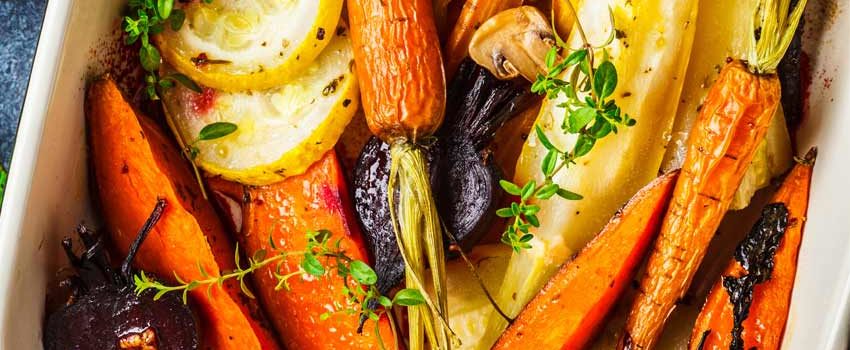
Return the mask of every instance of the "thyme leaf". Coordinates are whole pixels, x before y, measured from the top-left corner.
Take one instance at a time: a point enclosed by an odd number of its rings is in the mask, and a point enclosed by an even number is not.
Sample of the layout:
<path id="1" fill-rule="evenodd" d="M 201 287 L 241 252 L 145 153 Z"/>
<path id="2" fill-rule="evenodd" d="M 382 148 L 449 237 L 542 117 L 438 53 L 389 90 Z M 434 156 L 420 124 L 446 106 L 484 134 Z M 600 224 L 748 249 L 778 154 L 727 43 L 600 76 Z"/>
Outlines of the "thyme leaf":
<path id="1" fill-rule="evenodd" d="M 159 100 L 159 89 L 172 87 L 174 82 L 180 83 L 194 91 L 199 92 L 200 88 L 186 76 L 180 75 L 171 75 L 161 78 L 158 71 L 162 61 L 160 52 L 150 41 L 151 36 L 161 33 L 167 26 L 175 31 L 179 31 L 185 21 L 185 12 L 180 9 L 174 9 L 174 0 L 131 0 L 128 2 L 129 8 L 128 15 L 124 17 L 125 44 L 130 45 L 140 42 L 139 56 L 141 65 L 146 72 L 145 80 L 146 84 L 145 92 L 151 100 Z M 213 0 L 204 0 L 205 3 L 211 3 Z"/>
<path id="2" fill-rule="evenodd" d="M 541 227 L 537 215 L 540 209 L 533 201 L 548 200 L 556 195 L 566 200 L 582 200 L 582 195 L 560 187 L 553 179 L 559 172 L 575 164 L 578 159 L 590 153 L 599 140 L 618 132 L 618 127 L 630 127 L 636 124 L 636 120 L 624 113 L 612 96 L 618 84 L 618 74 L 616 66 L 610 61 L 607 47 L 613 40 L 613 36 L 601 47 L 592 46 L 588 41 L 581 23 L 570 1 L 564 1 L 575 17 L 577 30 L 583 43 L 580 48 L 573 50 L 562 40 L 555 29 L 555 45 L 546 53 L 545 62 L 548 70 L 545 75 L 540 74 L 531 87 L 531 92 L 547 96 L 551 101 L 562 97 L 566 100 L 556 105 L 564 110 L 563 118 L 559 124 L 561 133 L 576 135 L 576 142 L 571 150 L 561 150 L 555 146 L 540 126 L 534 126 L 537 139 L 548 152 L 541 162 L 541 170 L 545 180 L 538 184 L 533 180 L 521 185 L 504 180 L 499 183 L 507 193 L 520 198 L 508 207 L 497 210 L 496 214 L 501 217 L 513 219 L 502 235 L 501 241 L 509 245 L 517 252 L 532 247 L 533 234 L 531 229 Z M 560 52 L 569 52 L 564 60 L 559 60 Z M 611 22 L 611 28 L 615 28 L 613 14 L 609 13 Z M 601 50 L 601 60 L 596 62 L 597 50 Z"/>

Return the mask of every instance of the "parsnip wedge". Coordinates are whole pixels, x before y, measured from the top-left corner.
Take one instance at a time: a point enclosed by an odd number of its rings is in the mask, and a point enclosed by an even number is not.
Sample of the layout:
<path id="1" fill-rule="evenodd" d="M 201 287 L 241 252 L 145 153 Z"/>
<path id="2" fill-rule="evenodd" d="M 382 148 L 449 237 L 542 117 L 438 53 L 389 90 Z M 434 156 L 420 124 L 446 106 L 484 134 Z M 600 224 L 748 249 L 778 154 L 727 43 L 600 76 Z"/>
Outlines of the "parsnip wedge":
<path id="1" fill-rule="evenodd" d="M 612 61 L 618 69 L 620 83 L 614 94 L 623 110 L 638 121 L 636 126 L 621 129 L 619 133 L 598 142 L 592 151 L 575 165 L 556 175 L 555 180 L 562 187 L 581 194 L 585 198 L 579 201 L 552 199 L 540 202 L 541 210 L 538 215 L 541 226 L 535 233 L 532 248 L 513 255 L 497 298 L 500 305 L 510 315 L 516 315 L 561 265 L 584 246 L 605 224 L 621 205 L 657 175 L 676 110 L 693 41 L 698 0 L 648 0 L 639 2 L 628 0 L 585 1 L 579 10 L 579 18 L 592 44 L 604 43 L 613 29 L 619 33 L 609 49 Z M 575 141 L 575 136 L 563 134 L 558 126 L 565 111 L 558 106 L 562 101 L 556 99 L 545 102 L 537 122 L 552 142 L 561 149 L 571 149 Z M 542 183 L 540 165 L 547 151 L 532 134 L 525 144 L 517 166 L 515 182 L 522 183 L 532 179 Z M 497 316 L 489 317 L 487 333 L 479 348 L 489 348 L 505 327 L 506 322 Z M 580 47 L 579 36 L 574 34 L 570 39 L 572 47 Z M 615 29 L 609 22 L 609 6 L 613 11 Z"/>

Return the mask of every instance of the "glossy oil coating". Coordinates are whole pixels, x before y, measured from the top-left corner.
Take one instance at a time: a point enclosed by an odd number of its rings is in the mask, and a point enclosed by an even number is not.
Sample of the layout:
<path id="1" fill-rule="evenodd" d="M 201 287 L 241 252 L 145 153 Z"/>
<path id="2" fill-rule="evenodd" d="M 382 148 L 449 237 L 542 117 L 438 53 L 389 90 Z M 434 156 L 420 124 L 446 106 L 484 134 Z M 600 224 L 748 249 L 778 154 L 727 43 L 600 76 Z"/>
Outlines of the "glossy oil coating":
<path id="1" fill-rule="evenodd" d="M 433 19 L 432 3 L 428 0 L 360 0 L 347 2 L 358 77 L 360 82 L 362 102 L 370 130 L 389 145 L 399 141 L 418 142 L 434 133 L 443 121 L 446 95 L 442 61 L 437 32 Z"/>

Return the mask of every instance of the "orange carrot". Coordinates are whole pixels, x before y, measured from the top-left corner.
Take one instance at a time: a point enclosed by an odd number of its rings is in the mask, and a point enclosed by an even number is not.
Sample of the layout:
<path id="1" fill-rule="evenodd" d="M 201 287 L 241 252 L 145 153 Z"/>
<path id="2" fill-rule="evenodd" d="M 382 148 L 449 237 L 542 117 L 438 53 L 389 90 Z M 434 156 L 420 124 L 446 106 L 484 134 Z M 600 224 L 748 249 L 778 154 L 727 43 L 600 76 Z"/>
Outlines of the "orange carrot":
<path id="1" fill-rule="evenodd" d="M 434 25 L 432 4 L 427 0 L 352 0 L 347 3 L 351 26 L 351 37 L 355 55 L 357 75 L 359 80 L 364 109 L 369 127 L 374 134 L 389 144 L 402 140 L 416 142 L 433 134 L 442 122 L 444 113 L 446 92 L 438 36 Z"/>
<path id="2" fill-rule="evenodd" d="M 742 335 L 744 349 L 756 348 L 766 350 L 779 349 L 787 320 L 792 290 L 797 267 L 797 258 L 806 219 L 809 191 L 815 155 L 815 151 L 810 151 L 803 161 L 795 166 L 785 180 L 782 186 L 772 199 L 770 203 L 782 203 L 787 209 L 787 226 L 773 258 L 774 264 L 769 280 L 756 285 L 752 293 L 752 302 L 748 309 L 749 315 L 742 323 L 743 328 Z M 732 333 L 734 318 L 734 308 L 721 279 L 714 286 L 697 320 L 690 342 L 690 349 L 728 349 L 732 343 Z M 749 272 L 734 258 L 723 275 L 739 278 Z"/>
<path id="3" fill-rule="evenodd" d="M 781 88 L 775 69 L 789 46 L 806 4 L 807 0 L 800 0 L 792 7 L 789 0 L 759 0 L 758 12 L 755 16 L 753 40 L 746 64 L 740 61 L 728 62 L 710 89 L 688 139 L 686 158 L 658 239 L 650 258 L 619 343 L 620 349 L 649 349 L 653 348 L 675 304 L 686 292 L 713 236 L 728 208 L 758 145 L 763 139 L 780 100 Z"/>
<path id="4" fill-rule="evenodd" d="M 421 142 L 427 140 L 441 124 L 444 116 L 446 93 L 442 60 L 432 6 L 429 0 L 348 0 L 348 9 L 357 75 L 360 83 L 362 100 L 368 124 L 372 133 L 391 145 L 391 168 L 388 187 L 391 194 L 399 190 L 399 197 L 387 196 L 396 239 L 405 262 L 406 287 L 420 289 L 428 306 L 408 307 L 409 346 L 411 350 L 424 350 L 426 334 L 434 347 L 449 348 L 452 335 L 448 328 L 445 261 L 443 237 L 430 184 Z M 424 289 L 426 266 L 430 267 L 432 293 Z"/>
<path id="5" fill-rule="evenodd" d="M 678 171 L 660 177 L 642 189 L 615 215 L 598 236 L 585 247 L 574 260 L 564 266 L 523 310 L 497 342 L 493 349 L 583 349 L 595 335 L 614 306 L 629 284 L 652 241 L 657 233 L 678 175 Z"/>
<path id="6" fill-rule="evenodd" d="M 301 175 L 288 178 L 276 184 L 258 187 L 249 187 L 219 179 L 210 179 L 210 188 L 224 208 L 241 208 L 241 231 L 239 240 L 249 256 L 262 249 L 272 255 L 276 251 L 303 251 L 307 246 L 306 232 L 324 229 L 332 233 L 330 241 L 335 244 L 339 240 L 341 249 L 352 259 L 369 261 L 359 228 L 354 218 L 343 174 L 335 153 L 331 151 Z M 269 265 L 258 270 L 253 277 L 258 290 L 258 296 L 288 349 L 379 349 L 381 341 L 387 349 L 396 349 L 396 343 L 387 316 L 382 317 L 378 324 L 368 320 L 362 334 L 357 333 L 359 317 L 341 312 L 335 313 L 326 320 L 321 320 L 320 316 L 336 305 L 346 305 L 347 299 L 341 290 L 346 286 L 340 276 L 330 275 L 317 279 L 312 277 L 297 278 L 289 281 L 289 290 L 276 290 L 279 281 L 274 275 L 277 266 Z M 283 275 L 299 270 L 300 255 L 286 260 L 277 272 Z M 270 241 L 275 242 L 275 247 L 270 246 Z"/>
<path id="7" fill-rule="evenodd" d="M 217 276 L 222 271 L 234 269 L 233 250 L 211 205 L 202 197 L 198 184 L 176 146 L 153 122 L 136 114 L 123 97 L 114 82 L 104 78 L 92 84 L 87 93 L 87 122 L 93 167 L 101 206 L 111 240 L 118 251 L 126 255 L 128 247 L 135 238 L 135 232 L 147 219 L 151 205 L 161 197 L 169 203 L 161 219 L 139 251 L 135 261 L 138 267 L 166 279 L 173 279 L 175 274 L 186 280 L 203 278 L 197 266 L 202 266 L 211 276 Z M 192 302 L 200 316 L 204 345 L 216 349 L 279 349 L 278 344 L 270 330 L 264 326 L 264 319 L 256 304 L 241 297 L 238 285 L 227 283 L 224 290 L 214 289 L 209 296 L 202 290 L 191 291 Z"/>
<path id="8" fill-rule="evenodd" d="M 460 64 L 468 55 L 469 47 L 473 34 L 486 20 L 500 12 L 508 9 L 521 6 L 523 2 L 522 0 L 467 0 L 464 4 L 459 17 L 444 47 L 445 67 L 446 76 L 450 78 L 454 75 Z"/>
<path id="9" fill-rule="evenodd" d="M 637 296 L 632 307 L 621 346 L 628 349 L 647 349 L 653 346 L 677 300 L 684 295 L 705 253 L 707 247 L 722 219 L 743 176 L 753 157 L 756 148 L 763 138 L 780 99 L 780 85 L 777 76 L 753 75 L 743 63 L 736 61 L 725 66 L 716 82 L 709 91 L 689 139 L 686 159 L 659 237 L 649 261 Z"/>

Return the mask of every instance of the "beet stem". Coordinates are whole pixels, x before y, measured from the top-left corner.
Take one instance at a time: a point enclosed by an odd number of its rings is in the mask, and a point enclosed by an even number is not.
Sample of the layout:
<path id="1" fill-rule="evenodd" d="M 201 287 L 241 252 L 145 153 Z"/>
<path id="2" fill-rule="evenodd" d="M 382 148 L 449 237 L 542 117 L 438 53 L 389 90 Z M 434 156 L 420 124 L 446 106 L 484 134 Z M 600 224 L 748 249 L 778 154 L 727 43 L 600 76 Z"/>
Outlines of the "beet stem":
<path id="1" fill-rule="evenodd" d="M 131 245 L 128 254 L 121 267 L 121 274 L 126 281 L 132 281 L 132 263 L 141 245 L 147 236 L 160 219 L 167 204 L 166 200 L 162 198 L 159 198 L 151 214 L 140 229 L 138 234 L 134 241 Z"/>

